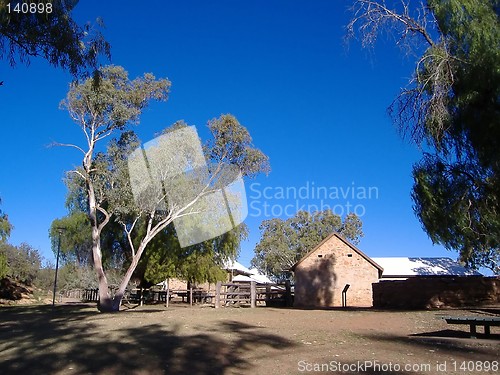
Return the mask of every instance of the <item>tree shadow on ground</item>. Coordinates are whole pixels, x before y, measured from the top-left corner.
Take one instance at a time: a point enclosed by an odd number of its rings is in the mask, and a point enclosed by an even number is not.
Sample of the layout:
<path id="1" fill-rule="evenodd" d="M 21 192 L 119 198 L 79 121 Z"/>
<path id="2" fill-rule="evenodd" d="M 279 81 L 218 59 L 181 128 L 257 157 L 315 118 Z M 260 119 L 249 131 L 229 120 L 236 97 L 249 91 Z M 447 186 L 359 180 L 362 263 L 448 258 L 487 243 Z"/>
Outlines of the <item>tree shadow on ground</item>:
<path id="1" fill-rule="evenodd" d="M 498 348 L 495 341 L 491 340 L 482 340 L 482 345 L 477 345 L 478 341 L 475 339 L 463 339 L 459 337 L 454 338 L 434 336 L 412 335 L 407 337 L 389 334 L 384 335 L 380 334 L 362 335 L 375 343 L 380 343 L 387 342 L 391 344 L 397 343 L 401 345 L 401 348 L 405 347 L 412 348 L 420 348 L 428 351 L 438 349 L 440 353 L 454 355 L 461 353 L 468 356 L 473 355 L 475 360 L 491 360 L 497 356 Z"/>
<path id="2" fill-rule="evenodd" d="M 53 310 L 49 307 L 20 307 L 0 309 L 0 359 L 3 374 L 51 374 L 55 373 L 88 374 L 224 374 L 230 369 L 237 372 L 249 369 L 252 365 L 249 359 L 258 357 L 258 351 L 272 348 L 279 350 L 294 346 L 291 342 L 279 336 L 263 332 L 257 327 L 234 321 L 223 321 L 214 323 L 209 330 L 196 330 L 195 332 L 180 334 L 180 327 L 168 323 L 162 324 L 138 324 L 132 327 L 124 324 L 122 328 L 121 314 L 129 314 L 125 312 L 117 314 L 99 314 L 87 307 L 77 306 L 59 306 Z M 110 328 L 103 329 L 102 319 L 112 319 Z M 248 351 L 254 352 L 250 357 Z"/>
<path id="3" fill-rule="evenodd" d="M 303 308 L 329 307 L 334 305 L 335 299 L 335 287 L 337 280 L 337 275 L 335 271 L 336 259 L 334 254 L 319 254 L 316 258 L 312 258 L 315 263 L 303 266 L 299 264 L 294 270 L 295 278 L 295 286 L 294 307 Z"/>

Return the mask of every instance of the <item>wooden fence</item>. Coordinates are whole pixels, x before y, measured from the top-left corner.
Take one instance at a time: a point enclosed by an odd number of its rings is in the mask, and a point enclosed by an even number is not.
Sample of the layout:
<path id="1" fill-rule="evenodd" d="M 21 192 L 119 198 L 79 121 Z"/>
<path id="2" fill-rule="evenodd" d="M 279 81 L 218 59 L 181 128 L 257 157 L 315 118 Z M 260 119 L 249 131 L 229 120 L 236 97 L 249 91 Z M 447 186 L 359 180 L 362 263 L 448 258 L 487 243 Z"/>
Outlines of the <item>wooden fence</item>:
<path id="1" fill-rule="evenodd" d="M 284 306 L 289 307 L 293 305 L 293 299 L 290 282 L 283 284 L 267 284 L 263 285 L 253 282 L 223 283 L 219 282 L 216 284 L 215 307 L 218 308 L 222 306 L 241 305 L 249 305 L 253 308 L 260 304 L 264 304 L 267 306 Z"/>
<path id="2" fill-rule="evenodd" d="M 68 290 L 64 290 L 59 292 L 60 297 L 63 298 L 79 299 L 83 299 L 84 293 L 85 293 L 85 289 L 72 289 Z"/>
<path id="3" fill-rule="evenodd" d="M 255 282 L 239 282 L 227 283 L 217 282 L 215 294 L 199 289 L 175 290 L 160 291 L 151 289 L 141 289 L 127 290 L 123 299 L 123 303 L 136 303 L 141 305 L 145 303 L 165 303 L 168 307 L 168 302 L 175 297 L 182 298 L 182 302 L 186 301 L 191 304 L 194 302 L 209 303 L 213 303 L 215 307 L 247 305 L 251 307 L 255 307 L 259 305 L 289 307 L 293 306 L 293 296 L 291 284 L 288 281 L 283 284 L 258 284 Z M 98 289 L 86 289 L 73 292 L 73 298 L 80 298 L 86 302 L 97 302 L 99 298 Z"/>
<path id="4" fill-rule="evenodd" d="M 98 302 L 99 298 L 99 291 L 96 287 L 96 289 L 85 289 L 82 294 L 81 299 L 86 302 Z"/>
<path id="5" fill-rule="evenodd" d="M 174 298 L 178 298 L 185 302 L 192 304 L 193 302 L 212 303 L 214 295 L 204 290 L 196 288 L 177 290 L 159 290 L 152 288 L 137 288 L 130 290 L 126 290 L 123 299 L 123 303 L 136 303 L 142 305 L 145 303 L 162 303 L 169 304 L 166 302 Z M 98 302 L 99 297 L 98 288 L 93 289 L 86 289 L 67 291 L 62 294 L 66 297 L 78 298 L 86 302 Z M 109 292 L 113 293 L 114 289 Z"/>

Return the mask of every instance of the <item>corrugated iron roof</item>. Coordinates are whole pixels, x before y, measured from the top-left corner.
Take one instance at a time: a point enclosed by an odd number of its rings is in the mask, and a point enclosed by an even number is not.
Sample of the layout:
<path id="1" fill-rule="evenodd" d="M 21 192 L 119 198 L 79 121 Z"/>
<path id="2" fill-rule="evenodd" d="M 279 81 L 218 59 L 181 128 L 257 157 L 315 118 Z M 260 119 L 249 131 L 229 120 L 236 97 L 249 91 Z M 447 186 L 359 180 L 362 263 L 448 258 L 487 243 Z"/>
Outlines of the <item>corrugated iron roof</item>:
<path id="1" fill-rule="evenodd" d="M 382 266 L 384 270 L 382 276 L 384 278 L 424 276 L 482 276 L 479 272 L 473 270 L 469 270 L 450 258 L 442 257 L 443 258 L 421 257 L 376 257 L 372 259 L 377 263 Z"/>

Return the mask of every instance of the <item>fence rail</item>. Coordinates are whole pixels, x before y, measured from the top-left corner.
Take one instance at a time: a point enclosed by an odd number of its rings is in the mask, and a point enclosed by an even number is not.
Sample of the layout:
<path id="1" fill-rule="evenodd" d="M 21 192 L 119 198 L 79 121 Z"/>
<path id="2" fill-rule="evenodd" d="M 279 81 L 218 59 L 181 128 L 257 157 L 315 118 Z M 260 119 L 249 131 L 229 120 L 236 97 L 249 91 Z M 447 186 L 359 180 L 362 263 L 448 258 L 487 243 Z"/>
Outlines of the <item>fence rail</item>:
<path id="1" fill-rule="evenodd" d="M 263 304 L 267 306 L 282 306 L 289 307 L 293 305 L 293 297 L 292 288 L 290 282 L 286 282 L 283 284 L 256 284 L 256 282 L 239 282 L 227 283 L 217 282 L 216 287 L 215 294 L 199 289 L 157 291 L 159 290 L 139 289 L 127 290 L 123 298 L 124 302 L 142 304 L 146 302 L 164 302 L 168 305 L 167 299 L 171 300 L 174 296 L 182 298 L 183 303 L 186 299 L 188 303 L 197 302 L 213 303 L 217 309 L 222 306 L 241 305 L 248 305 L 255 308 L 258 304 Z M 78 298 L 86 302 L 98 302 L 99 298 L 99 290 L 96 288 L 92 289 L 84 289 L 65 291 L 63 296 L 73 298 Z"/>
<path id="2" fill-rule="evenodd" d="M 245 304 L 251 307 L 256 307 L 258 302 L 265 302 L 266 306 L 293 306 L 293 299 L 290 281 L 283 284 L 274 284 L 258 285 L 253 281 L 249 283 L 223 283 L 219 282 L 216 284 L 215 307 L 228 306 L 238 304 Z"/>
<path id="3" fill-rule="evenodd" d="M 95 289 L 87 289 L 83 290 L 83 293 L 81 299 L 86 302 L 98 302 L 99 298 L 99 291 L 96 287 Z"/>

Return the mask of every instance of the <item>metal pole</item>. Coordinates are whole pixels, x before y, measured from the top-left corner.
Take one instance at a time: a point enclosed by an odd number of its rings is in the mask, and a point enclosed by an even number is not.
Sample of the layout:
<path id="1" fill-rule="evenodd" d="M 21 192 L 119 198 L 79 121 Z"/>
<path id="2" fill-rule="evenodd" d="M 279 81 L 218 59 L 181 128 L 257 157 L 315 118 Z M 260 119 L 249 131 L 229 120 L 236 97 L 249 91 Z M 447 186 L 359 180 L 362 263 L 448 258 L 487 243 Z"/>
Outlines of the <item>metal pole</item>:
<path id="1" fill-rule="evenodd" d="M 58 265 L 60 252 L 61 240 L 62 229 L 58 229 L 59 236 L 58 241 L 58 250 L 56 260 L 55 276 L 53 293 L 53 297 L 52 306 L 55 306 L 55 300 L 57 283 L 58 269 Z"/>

